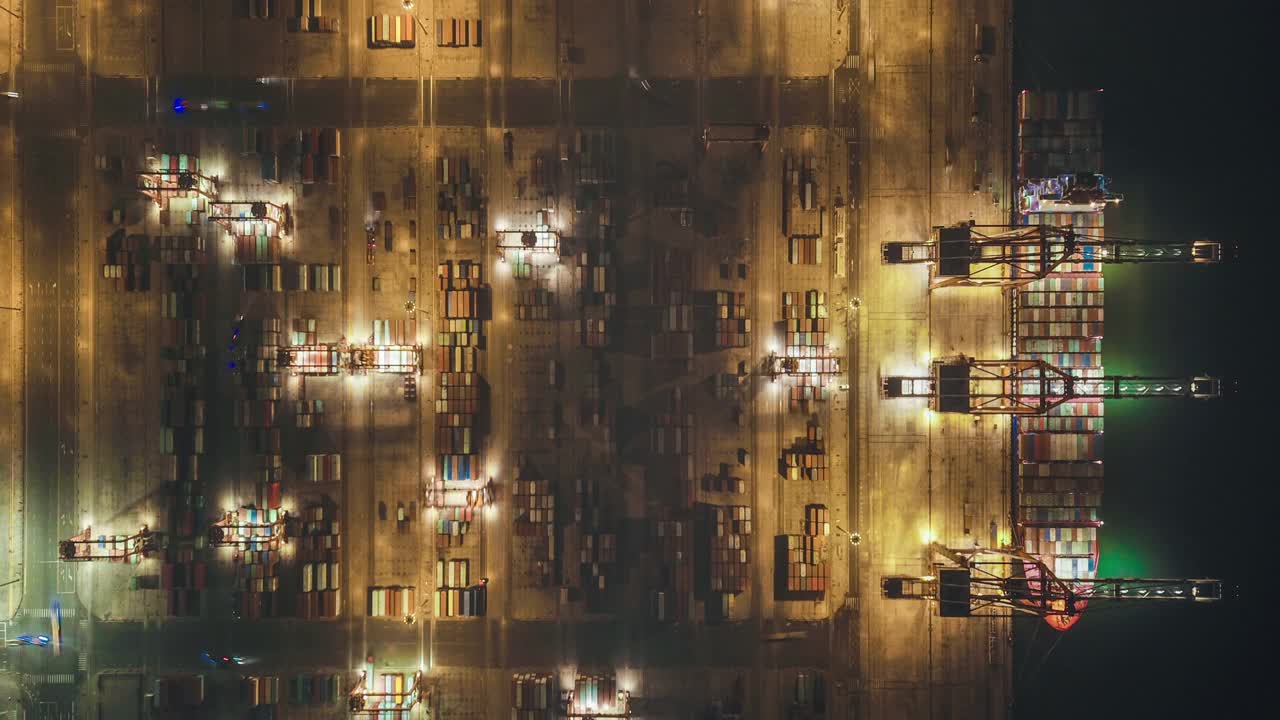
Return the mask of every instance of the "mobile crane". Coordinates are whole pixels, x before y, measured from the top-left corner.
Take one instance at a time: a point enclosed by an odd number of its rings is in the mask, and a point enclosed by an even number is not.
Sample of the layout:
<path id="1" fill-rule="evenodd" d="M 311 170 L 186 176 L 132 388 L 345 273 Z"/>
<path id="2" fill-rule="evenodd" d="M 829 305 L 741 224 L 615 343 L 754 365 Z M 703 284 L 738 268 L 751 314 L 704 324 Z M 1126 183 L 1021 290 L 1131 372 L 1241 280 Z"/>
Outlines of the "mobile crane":
<path id="1" fill-rule="evenodd" d="M 1046 277 L 1064 262 L 1134 263 L 1215 263 L 1224 259 L 1221 243 L 1206 241 L 1144 241 L 1098 236 L 1070 226 L 1032 225 L 982 225 L 966 222 L 946 227 L 935 227 L 931 240 L 920 242 L 890 242 L 882 245 L 882 261 L 887 264 L 926 264 L 930 266 L 930 287 L 935 288 L 951 286 L 1015 286 Z"/>
<path id="2" fill-rule="evenodd" d="M 1197 604 L 1222 600 L 1222 581 L 1215 579 L 1119 578 L 1060 579 L 1038 558 L 1015 547 L 954 549 L 930 542 L 931 554 L 941 556 L 945 562 L 935 562 L 933 573 L 923 576 L 896 575 L 883 577 L 881 583 L 882 596 L 890 600 L 909 599 L 934 601 L 940 617 L 968 617 L 995 614 L 1008 610 L 1040 616 L 1056 629 L 1065 630 L 1073 624 L 1089 603 L 1178 602 Z"/>
<path id="3" fill-rule="evenodd" d="M 1067 401 L 1095 399 L 1124 399 L 1148 397 L 1209 399 L 1220 397 L 1221 382 L 1213 377 L 1172 378 L 1109 376 L 1098 378 L 1078 378 L 1042 360 L 980 360 L 959 356 L 958 358 L 934 360 L 929 376 L 884 376 L 881 382 L 882 395 L 887 398 L 928 398 L 932 410 L 947 413 L 1033 415 L 1043 414 Z"/>
<path id="4" fill-rule="evenodd" d="M 150 557 L 165 546 L 165 538 L 163 534 L 152 531 L 144 524 L 138 532 L 132 535 L 100 535 L 94 538 L 90 526 L 68 539 L 59 542 L 59 559 L 70 562 L 82 562 L 103 560 L 117 562 L 138 562 L 145 558 Z"/>

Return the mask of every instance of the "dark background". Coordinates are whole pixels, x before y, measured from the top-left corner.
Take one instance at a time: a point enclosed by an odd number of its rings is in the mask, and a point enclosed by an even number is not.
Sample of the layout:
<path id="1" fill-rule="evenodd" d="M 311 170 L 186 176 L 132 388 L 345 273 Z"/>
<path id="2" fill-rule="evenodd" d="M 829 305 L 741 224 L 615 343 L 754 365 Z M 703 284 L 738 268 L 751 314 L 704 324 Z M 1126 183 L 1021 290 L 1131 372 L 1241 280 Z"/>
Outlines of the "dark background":
<path id="1" fill-rule="evenodd" d="M 1261 368 L 1274 355 L 1279 328 L 1269 287 L 1280 283 L 1273 259 L 1280 255 L 1280 233 L 1276 232 L 1274 149 L 1276 86 L 1268 56 L 1280 46 L 1280 37 L 1263 38 L 1272 18 L 1254 9 L 1267 4 L 1081 0 L 1065 3 L 1025 0 L 1015 3 L 1015 86 L 1020 89 L 1104 88 L 1105 172 L 1127 200 L 1107 215 L 1107 232 L 1116 236 L 1182 240 L 1204 238 L 1239 244 L 1236 262 L 1217 266 L 1113 266 L 1106 270 L 1104 362 L 1109 373 L 1182 375 L 1207 372 L 1239 383 L 1236 396 L 1210 402 L 1129 401 L 1107 403 L 1106 476 L 1099 576 L 1222 577 L 1234 599 L 1212 606 L 1135 606 L 1089 611 L 1073 629 L 1060 635 L 1030 618 L 1017 626 L 1014 715 L 1018 718 L 1229 717 L 1234 712 L 1265 708 L 1276 657 L 1270 592 L 1280 523 L 1274 517 L 1276 472 L 1271 389 L 1261 382 Z"/>

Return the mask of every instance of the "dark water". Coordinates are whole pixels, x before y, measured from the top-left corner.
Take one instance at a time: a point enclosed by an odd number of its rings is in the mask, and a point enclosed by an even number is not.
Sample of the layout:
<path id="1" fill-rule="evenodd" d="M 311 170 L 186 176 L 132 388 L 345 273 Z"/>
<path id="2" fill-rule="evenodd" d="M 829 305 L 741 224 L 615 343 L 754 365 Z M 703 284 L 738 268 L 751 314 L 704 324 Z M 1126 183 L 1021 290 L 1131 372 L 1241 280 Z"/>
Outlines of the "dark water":
<path id="1" fill-rule="evenodd" d="M 1269 284 L 1280 286 L 1280 274 L 1268 271 L 1280 254 L 1280 238 L 1269 223 L 1275 190 L 1273 158 L 1269 47 L 1259 42 L 1267 19 L 1222 11 L 1250 6 L 1126 1 L 1016 2 L 1016 81 L 1019 87 L 1050 89 L 1105 88 L 1105 170 L 1127 202 L 1107 215 L 1109 235 L 1184 240 L 1202 238 L 1238 242 L 1241 259 L 1234 264 L 1209 267 L 1116 267 L 1107 269 L 1105 366 L 1110 373 L 1183 375 L 1204 372 L 1239 381 L 1238 395 L 1213 402 L 1115 401 L 1107 405 L 1107 476 L 1100 576 L 1222 577 L 1241 597 L 1210 607 L 1133 606 L 1089 613 L 1054 645 L 1055 634 L 1028 621 L 1018 632 L 1016 718 L 1217 717 L 1254 707 L 1266 688 L 1261 680 L 1273 624 L 1264 613 L 1274 563 L 1268 541 L 1276 492 L 1272 398 L 1261 380 L 1261 368 L 1274 357 L 1275 301 L 1264 296 Z"/>

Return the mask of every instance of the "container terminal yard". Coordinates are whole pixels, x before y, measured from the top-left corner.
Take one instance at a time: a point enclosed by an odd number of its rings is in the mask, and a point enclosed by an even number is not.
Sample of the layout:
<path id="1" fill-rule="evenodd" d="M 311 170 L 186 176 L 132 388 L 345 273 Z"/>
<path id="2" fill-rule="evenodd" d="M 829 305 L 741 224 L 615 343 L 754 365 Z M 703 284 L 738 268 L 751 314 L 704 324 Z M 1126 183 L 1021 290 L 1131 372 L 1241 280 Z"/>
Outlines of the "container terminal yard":
<path id="1" fill-rule="evenodd" d="M 1227 252 L 1215 242 L 1107 237 L 1104 217 L 1124 189 L 1102 173 L 1101 91 L 1015 92 L 1010 77 L 1009 2 L 693 0 L 272 0 L 165 2 L 26 0 L 0 19 L 5 97 L 0 184 L 5 361 L 0 364 L 3 415 L 0 710 L 31 718 L 1006 717 L 1013 679 L 1012 615 L 1026 612 L 1065 632 L 1094 604 L 1215 601 L 1216 579 L 1101 578 L 1104 401 L 1208 401 L 1221 393 L 1219 379 L 1115 376 L 1102 366 L 1105 263 L 1218 263 Z"/>

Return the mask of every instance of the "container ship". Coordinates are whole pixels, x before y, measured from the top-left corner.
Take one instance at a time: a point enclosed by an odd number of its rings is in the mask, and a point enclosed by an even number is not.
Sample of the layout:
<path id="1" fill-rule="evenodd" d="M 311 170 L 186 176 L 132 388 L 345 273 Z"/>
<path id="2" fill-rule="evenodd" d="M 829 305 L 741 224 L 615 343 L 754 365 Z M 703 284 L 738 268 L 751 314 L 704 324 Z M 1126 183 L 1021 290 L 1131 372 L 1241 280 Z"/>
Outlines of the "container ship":
<path id="1" fill-rule="evenodd" d="M 1061 580 L 1094 579 L 1098 567 L 1102 521 L 1099 516 L 1103 487 L 1104 402 L 1100 400 L 1066 402 L 1042 416 L 1014 418 L 1018 544 Z M 1092 235 L 1103 235 L 1105 202 L 1081 205 L 1065 201 L 1061 178 L 1083 177 L 1102 178 L 1101 90 L 1068 92 L 1021 92 L 1018 101 L 1018 223 L 1029 225 L 1073 226 Z M 1062 264 L 1049 276 L 1019 287 L 1012 298 L 1013 352 L 1019 358 L 1043 360 L 1080 378 L 1101 377 L 1104 316 L 1102 264 L 1086 258 Z M 1078 613 L 1047 615 L 1046 620 L 1054 629 L 1067 630 L 1081 617 Z M 1024 571 L 1030 581 L 1042 573 L 1038 566 L 1027 566 Z M 1087 601 L 1078 600 L 1075 610 L 1083 610 Z"/>

